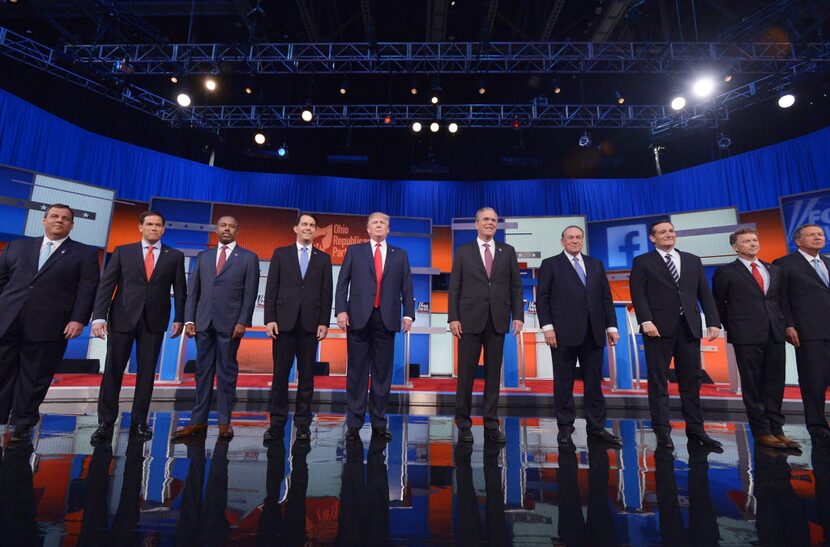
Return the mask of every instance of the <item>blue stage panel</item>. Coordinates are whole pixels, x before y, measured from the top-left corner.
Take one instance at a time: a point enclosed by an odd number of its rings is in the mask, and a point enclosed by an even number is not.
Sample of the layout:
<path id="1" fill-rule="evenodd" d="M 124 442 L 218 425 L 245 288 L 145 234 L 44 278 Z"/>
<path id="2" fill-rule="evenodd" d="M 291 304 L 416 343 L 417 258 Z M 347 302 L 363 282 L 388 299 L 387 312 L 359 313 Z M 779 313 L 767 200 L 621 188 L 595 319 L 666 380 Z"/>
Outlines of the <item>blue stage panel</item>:
<path id="1" fill-rule="evenodd" d="M 402 217 L 392 217 L 390 220 L 390 229 L 392 233 L 404 233 L 431 234 L 431 230 L 432 224 L 431 219 L 422 219 Z"/>
<path id="2" fill-rule="evenodd" d="M 431 261 L 432 243 L 431 239 L 427 236 L 420 237 L 416 236 L 390 236 L 388 239 L 389 244 L 397 246 L 406 250 L 411 267 L 431 267 Z"/>
<path id="3" fill-rule="evenodd" d="M 28 200 L 31 195 L 33 176 L 30 172 L 0 167 L 0 196 L 7 198 Z M 24 232 L 28 209 L 23 206 L 11 205 L 13 204 L 0 204 L 0 234 L 21 236 Z"/>

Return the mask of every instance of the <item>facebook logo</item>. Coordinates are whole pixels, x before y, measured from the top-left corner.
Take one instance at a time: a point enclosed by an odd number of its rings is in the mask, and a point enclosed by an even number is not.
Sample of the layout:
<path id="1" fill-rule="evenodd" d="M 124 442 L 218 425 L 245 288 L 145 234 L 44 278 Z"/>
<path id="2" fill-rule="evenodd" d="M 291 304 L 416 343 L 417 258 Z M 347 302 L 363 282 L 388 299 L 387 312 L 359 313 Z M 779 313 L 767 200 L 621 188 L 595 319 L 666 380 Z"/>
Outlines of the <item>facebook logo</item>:
<path id="1" fill-rule="evenodd" d="M 613 226 L 607 228 L 608 262 L 608 269 L 619 268 L 629 268 L 635 256 L 642 254 L 648 250 L 647 239 L 647 229 L 645 224 L 635 224 L 631 225 Z"/>

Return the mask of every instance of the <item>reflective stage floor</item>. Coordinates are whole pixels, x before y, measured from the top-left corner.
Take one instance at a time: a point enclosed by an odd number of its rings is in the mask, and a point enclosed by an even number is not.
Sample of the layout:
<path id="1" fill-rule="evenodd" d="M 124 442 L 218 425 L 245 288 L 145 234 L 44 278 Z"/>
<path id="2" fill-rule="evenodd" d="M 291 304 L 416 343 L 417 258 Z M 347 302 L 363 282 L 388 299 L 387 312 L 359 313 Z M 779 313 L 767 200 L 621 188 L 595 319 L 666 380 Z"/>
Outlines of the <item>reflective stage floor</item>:
<path id="1" fill-rule="evenodd" d="M 639 545 L 802 545 L 830 540 L 830 450 L 812 447 L 804 425 L 788 425 L 785 433 L 803 443 L 803 453 L 795 454 L 756 447 L 745 423 L 729 421 L 709 422 L 707 431 L 726 446 L 723 455 L 687 449 L 681 422 L 675 425 L 675 454 L 654 450 L 655 440 L 647 420 L 635 416 L 610 419 L 608 426 L 625 440 L 622 450 L 607 449 L 587 444 L 583 422 L 577 423 L 576 453 L 557 450 L 555 421 L 549 418 L 510 416 L 502 418 L 507 446 L 484 444 L 481 427 L 474 427 L 475 444 L 457 447 L 452 419 L 448 416 L 393 415 L 388 422 L 394 439 L 387 445 L 372 440 L 369 425 L 362 430 L 363 443 L 345 443 L 342 413 L 317 414 L 310 443 L 294 443 L 287 432 L 285 442 L 264 447 L 262 441 L 268 414 L 244 411 L 234 415 L 235 437 L 229 442 L 218 439 L 214 423 L 203 440 L 173 445 L 167 440 L 172 430 L 188 422 L 187 412 L 155 411 L 150 421 L 156 437 L 144 443 L 128 439 L 129 413 L 124 414 L 113 445 L 93 448 L 88 441 L 97 421 L 95 416 L 75 415 L 71 405 L 51 405 L 31 445 L 3 445 L 0 477 L 0 544 L 5 545 L 378 545 L 491 544 L 495 545 L 606 544 Z"/>

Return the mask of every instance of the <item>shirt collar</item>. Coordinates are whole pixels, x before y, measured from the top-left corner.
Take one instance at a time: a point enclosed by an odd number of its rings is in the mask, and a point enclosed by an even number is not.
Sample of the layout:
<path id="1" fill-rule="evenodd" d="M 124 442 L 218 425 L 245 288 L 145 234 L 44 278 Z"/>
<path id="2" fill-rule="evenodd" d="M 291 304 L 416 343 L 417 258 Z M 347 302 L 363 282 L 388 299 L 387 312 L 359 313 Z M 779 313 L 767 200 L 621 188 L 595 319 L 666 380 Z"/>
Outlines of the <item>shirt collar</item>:
<path id="1" fill-rule="evenodd" d="M 572 262 L 575 258 L 576 259 L 581 263 L 583 261 L 581 252 L 576 255 L 572 255 L 566 251 L 562 250 L 568 260 Z"/>
<path id="2" fill-rule="evenodd" d="M 674 258 L 678 258 L 679 254 L 678 256 L 676 249 L 673 248 L 671 251 L 667 252 L 660 249 L 656 249 L 663 259 L 664 260 L 667 255 L 670 256 L 674 259 Z"/>
<path id="3" fill-rule="evenodd" d="M 819 258 L 820 260 L 820 253 L 815 257 L 812 256 L 800 249 L 798 249 L 798 252 L 806 259 L 810 262 L 812 263 L 815 258 Z"/>
<path id="4" fill-rule="evenodd" d="M 59 246 L 69 237 L 68 235 L 61 239 L 56 240 L 52 240 L 47 237 L 44 234 L 41 246 L 43 246 L 47 244 L 47 242 L 52 242 L 54 248 L 55 247 Z"/>
<path id="5" fill-rule="evenodd" d="M 236 241 L 226 244 L 218 243 L 217 248 L 217 250 L 220 250 L 223 245 L 227 247 L 227 251 L 228 253 L 233 251 L 236 245 Z"/>
<path id="6" fill-rule="evenodd" d="M 153 244 L 152 244 L 147 241 L 143 239 L 141 241 L 143 251 L 144 250 L 146 250 L 150 245 L 154 245 L 154 250 L 160 250 L 161 245 L 161 241 L 160 240 Z"/>
<path id="7" fill-rule="evenodd" d="M 301 252 L 304 247 L 308 249 L 309 253 L 312 249 L 314 244 L 303 245 L 298 241 L 295 242 L 295 243 L 297 250 L 297 252 Z"/>
<path id="8" fill-rule="evenodd" d="M 747 268 L 751 268 L 751 264 L 754 262 L 759 268 L 763 268 L 764 267 L 762 262 L 756 258 L 754 261 L 751 261 L 739 256 L 738 258 Z"/>
<path id="9" fill-rule="evenodd" d="M 379 243 L 374 240 L 370 239 L 369 242 L 370 247 L 373 251 L 375 249 L 377 244 Z M 381 250 L 385 250 L 387 247 L 387 242 L 385 238 L 384 240 L 380 242 L 379 241 Z"/>
<path id="10" fill-rule="evenodd" d="M 491 241 L 487 242 L 477 237 L 476 239 L 477 241 L 478 247 L 481 248 L 485 243 L 490 245 L 490 248 L 495 248 L 495 241 L 493 240 L 489 240 Z"/>

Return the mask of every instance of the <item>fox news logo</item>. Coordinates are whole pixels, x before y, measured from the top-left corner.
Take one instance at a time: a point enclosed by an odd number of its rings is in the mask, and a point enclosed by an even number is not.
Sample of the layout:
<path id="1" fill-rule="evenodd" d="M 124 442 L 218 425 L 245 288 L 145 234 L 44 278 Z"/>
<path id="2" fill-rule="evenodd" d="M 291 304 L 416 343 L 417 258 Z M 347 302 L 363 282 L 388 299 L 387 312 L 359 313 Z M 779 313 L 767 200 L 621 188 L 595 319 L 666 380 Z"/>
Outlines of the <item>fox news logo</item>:
<path id="1" fill-rule="evenodd" d="M 791 242 L 794 233 L 797 228 L 805 224 L 815 224 L 821 226 L 826 235 L 830 226 L 830 192 L 819 196 L 792 200 L 789 205 L 784 207 L 784 213 L 788 238 Z"/>
<path id="2" fill-rule="evenodd" d="M 629 268 L 635 256 L 642 254 L 648 250 L 647 228 L 645 224 L 631 224 L 633 225 L 612 226 L 607 228 L 608 262 L 608 268 Z"/>

